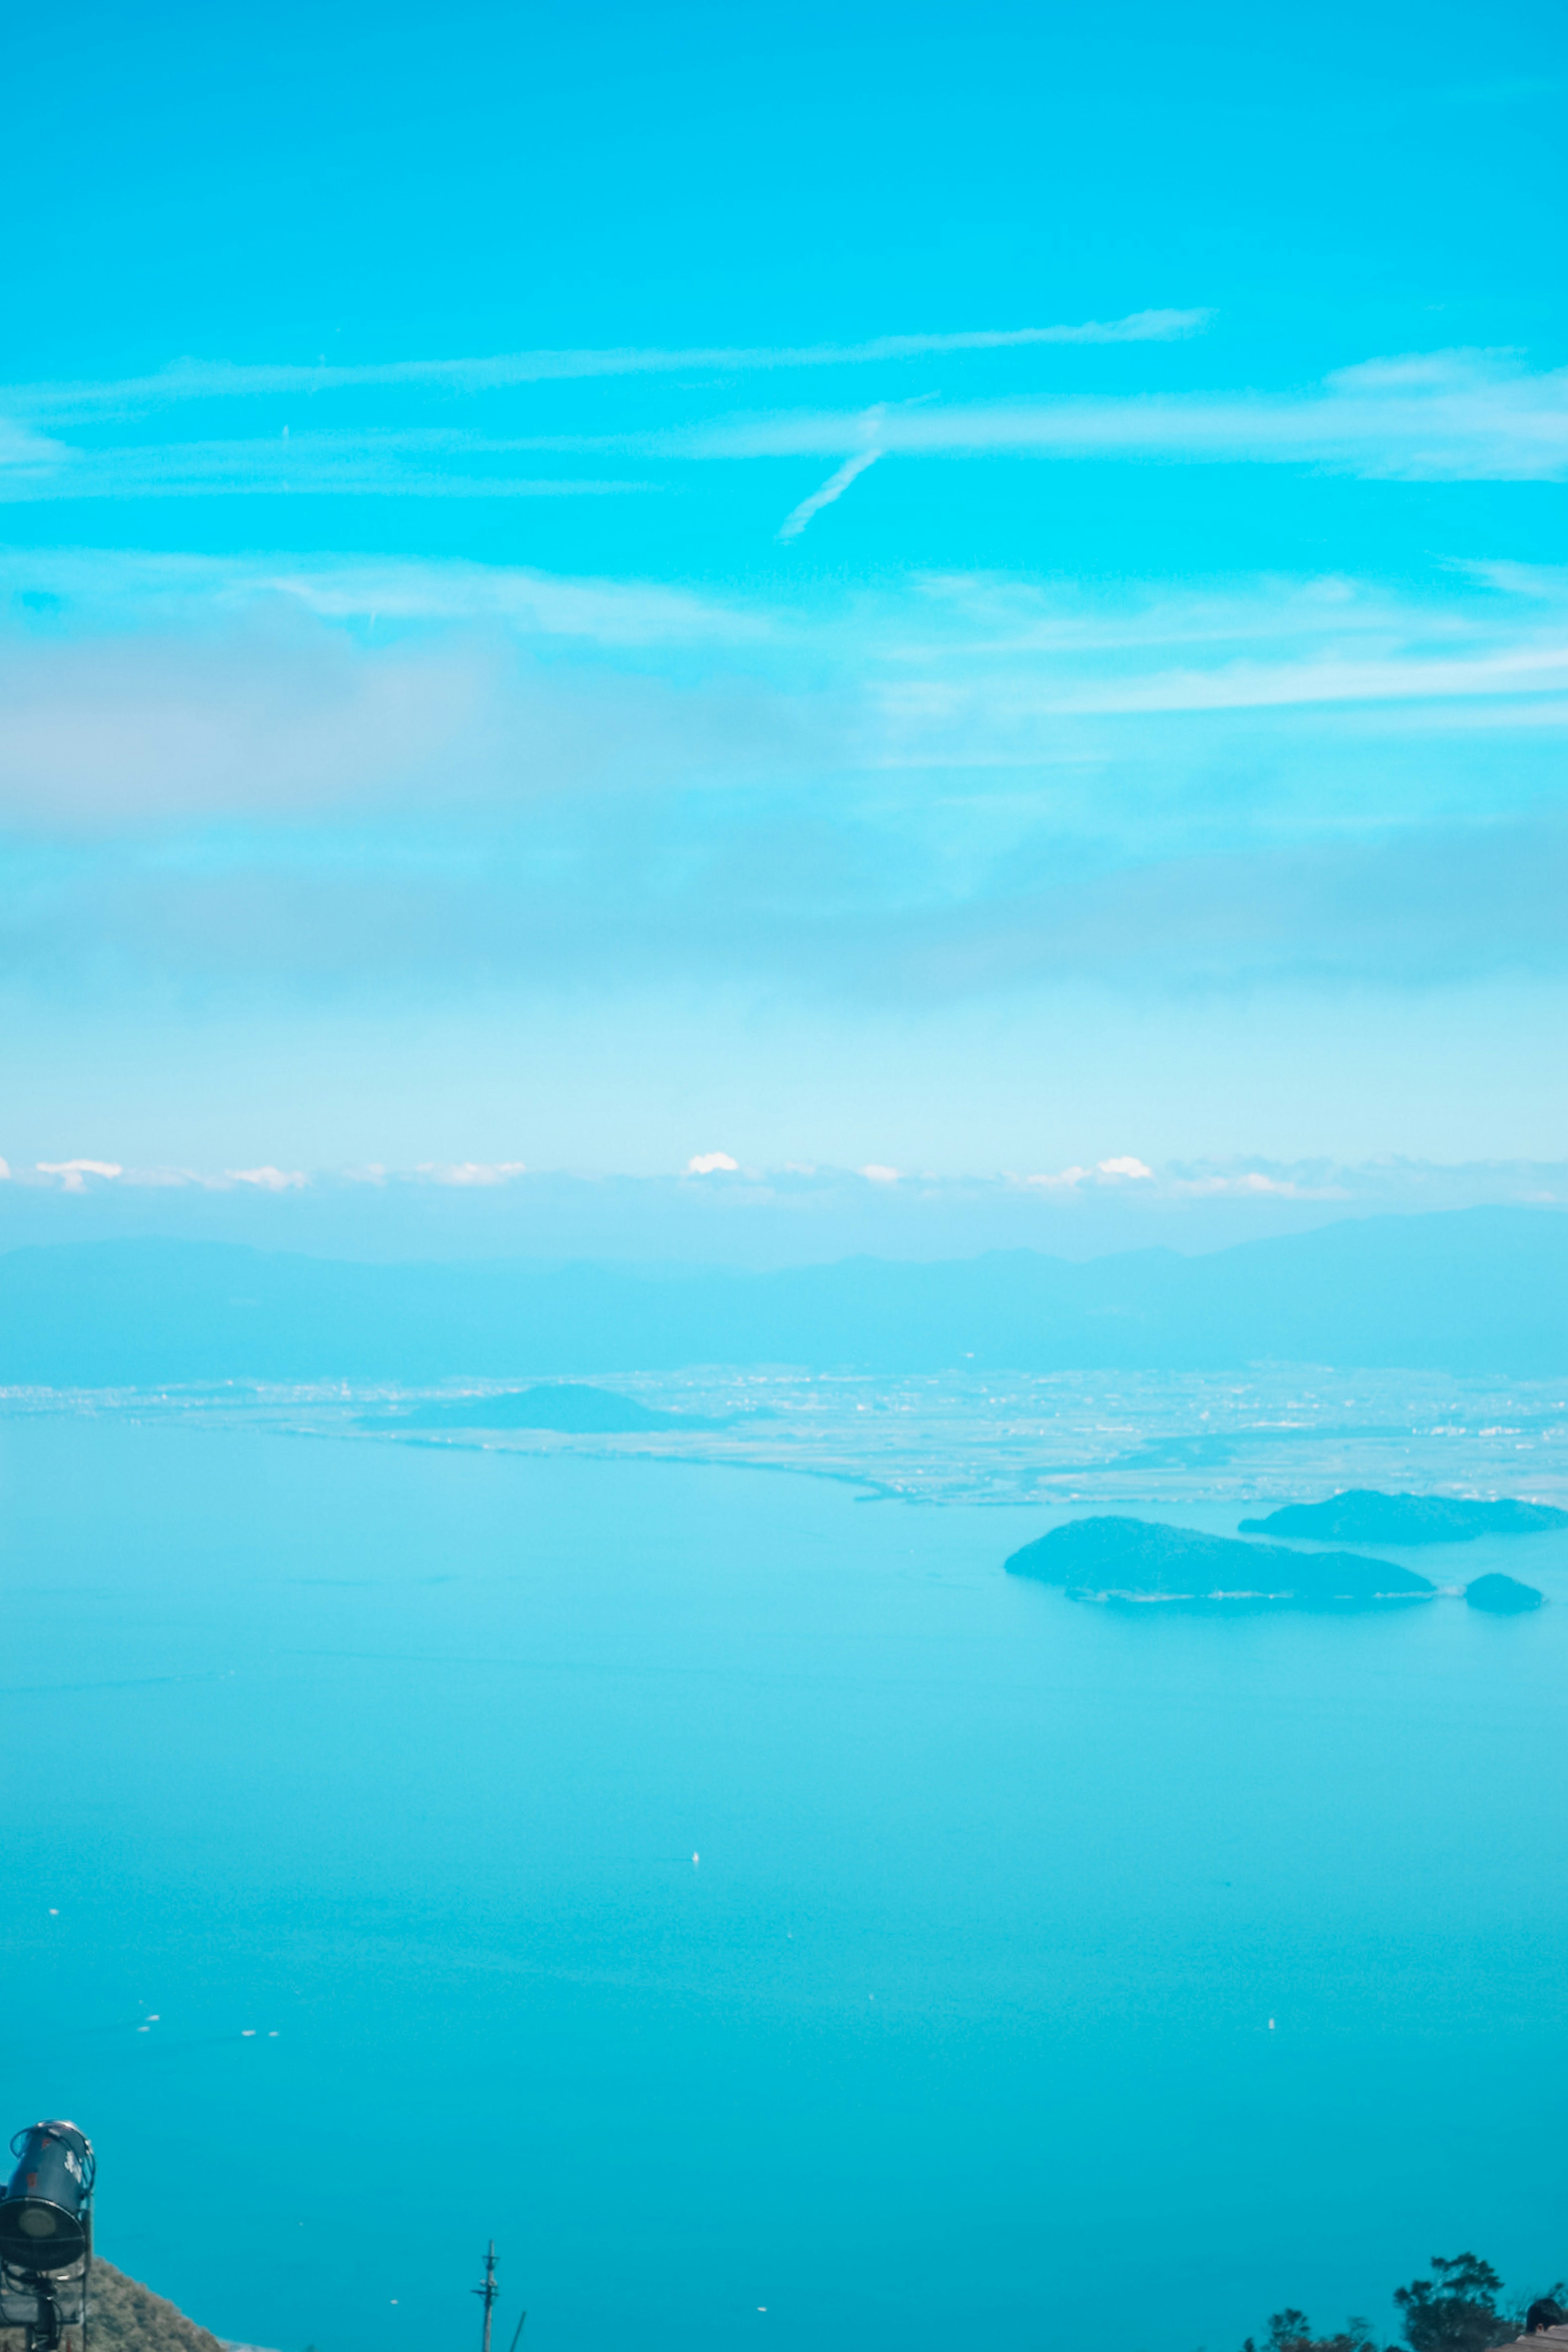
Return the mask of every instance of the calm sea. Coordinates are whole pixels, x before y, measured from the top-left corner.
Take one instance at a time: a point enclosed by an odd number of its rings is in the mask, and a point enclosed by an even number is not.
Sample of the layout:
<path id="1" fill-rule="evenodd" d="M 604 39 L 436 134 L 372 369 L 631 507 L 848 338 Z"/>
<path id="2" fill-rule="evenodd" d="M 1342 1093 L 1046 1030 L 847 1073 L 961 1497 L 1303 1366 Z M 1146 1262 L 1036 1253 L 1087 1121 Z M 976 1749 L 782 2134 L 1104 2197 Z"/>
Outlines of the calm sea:
<path id="1" fill-rule="evenodd" d="M 294 2352 L 475 2352 L 480 2307 L 467 2294 L 492 2234 L 501 2249 L 500 2352 L 527 2305 L 523 2352 L 1078 2348 L 1228 2352 L 1287 2301 L 1327 2326 L 1357 2310 L 1394 2335 L 1389 2290 L 1437 2252 L 1477 2248 L 1528 2290 L 1568 2270 L 1563 2132 L 1568 1880 L 1568 1548 L 1552 1539 L 1424 1557 L 1441 1579 L 1504 1564 L 1558 1597 L 1532 1618 L 1488 1620 L 1453 1601 L 1373 1616 L 1224 1618 L 1097 1611 L 999 1572 L 1043 1512 L 858 1502 L 852 1487 L 775 1474 L 336 1442 L 64 1416 L 0 1422 L 5 1599 L 2 2123 L 71 2115 L 99 2144 L 100 2249 L 225 2336 Z"/>

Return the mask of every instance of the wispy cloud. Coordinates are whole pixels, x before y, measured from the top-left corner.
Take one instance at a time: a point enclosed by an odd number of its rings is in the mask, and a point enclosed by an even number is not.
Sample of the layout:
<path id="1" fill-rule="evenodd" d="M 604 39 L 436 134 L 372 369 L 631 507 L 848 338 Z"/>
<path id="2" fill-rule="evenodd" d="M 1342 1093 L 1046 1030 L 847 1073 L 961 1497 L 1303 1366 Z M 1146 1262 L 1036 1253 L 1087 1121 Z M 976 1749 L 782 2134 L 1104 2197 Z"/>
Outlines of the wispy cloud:
<path id="1" fill-rule="evenodd" d="M 769 346 L 626 347 L 531 350 L 486 357 L 401 360 L 359 364 L 329 362 L 245 364 L 183 359 L 152 374 L 112 380 L 17 383 L 0 387 L 0 405 L 15 414 L 64 417 L 132 414 L 187 402 L 404 388 L 475 394 L 542 383 L 656 374 L 725 374 L 893 362 L 914 359 L 1056 346 L 1086 346 L 1170 341 L 1198 334 L 1214 315 L 1208 309 L 1150 309 L 1117 319 L 1019 328 L 884 335 L 857 341 Z"/>
<path id="2" fill-rule="evenodd" d="M 873 465 L 883 453 L 880 448 L 872 448 L 848 459 L 815 491 L 799 503 L 785 520 L 778 533 L 780 541 L 791 541 L 800 536 L 815 515 L 839 499 L 857 478 Z"/>
<path id="3" fill-rule="evenodd" d="M 1568 688 L 1568 632 L 1552 631 L 1490 651 L 1369 656 L 1322 647 L 1291 661 L 1233 660 L 1201 668 L 1165 669 L 1082 683 L 1062 681 L 1054 690 L 1041 679 L 1026 685 L 1015 676 L 1002 691 L 1015 720 L 1029 713 L 1035 720 L 1083 716 L 1146 715 L 1297 709 L 1320 706 L 1561 697 Z M 910 698 L 910 733 L 919 732 L 926 763 L 944 764 L 933 723 L 942 716 L 928 691 L 916 688 Z M 887 698 L 890 713 L 905 698 L 894 689 Z M 911 763 L 921 764 L 922 748 L 915 748 Z M 960 756 L 972 757 L 972 743 Z"/>
<path id="4" fill-rule="evenodd" d="M 1310 465 L 1374 477 L 1409 479 L 1561 479 L 1568 473 L 1568 370 L 1531 372 L 1511 355 L 1458 352 L 1372 362 L 1334 373 L 1307 393 L 1291 397 L 1232 393 L 1131 396 L 1045 396 L 1026 400 L 915 404 L 890 408 L 878 431 L 879 449 L 913 456 L 956 457 L 998 457 Z M 670 432 L 642 446 L 687 457 L 732 460 L 839 454 L 864 442 L 863 412 L 789 410 Z"/>
<path id="5" fill-rule="evenodd" d="M 524 567 L 440 559 L 304 556 L 295 553 L 233 558 L 89 548 L 0 549 L 0 592 L 80 613 L 101 626 L 193 625 L 218 613 L 241 615 L 277 601 L 330 623 L 498 626 L 523 637 L 576 639 L 609 647 L 701 646 L 709 649 L 758 645 L 777 635 L 777 618 L 767 612 L 657 582 L 554 574 Z"/>
<path id="6" fill-rule="evenodd" d="M 662 486 L 645 481 L 571 475 L 519 475 L 496 467 L 495 458 L 510 455 L 518 445 L 461 433 L 308 433 L 206 442 L 177 441 L 89 447 L 20 436 L 14 452 L 0 441 L 0 501 L 15 504 L 84 499 L 148 499 L 298 494 L 463 499 L 603 497 L 651 491 Z"/>
<path id="7" fill-rule="evenodd" d="M 878 756 L 898 764 L 1004 766 L 1038 761 L 1071 720 L 1315 709 L 1449 706 L 1467 706 L 1466 724 L 1560 724 L 1568 715 L 1568 579 L 1537 572 L 1523 582 L 1489 572 L 1490 595 L 1457 593 L 1412 599 L 1348 578 L 1199 583 L 1093 599 L 1016 580 L 954 577 L 924 583 L 930 627 L 914 626 L 883 666 L 875 688 L 884 722 Z"/>
<path id="8" fill-rule="evenodd" d="M 455 500 L 619 497 L 669 488 L 688 467 L 810 457 L 840 460 L 831 477 L 794 509 L 779 536 L 790 540 L 878 457 L 1294 466 L 1406 481 L 1553 480 L 1568 478 L 1568 370 L 1532 371 L 1510 353 L 1456 352 L 1367 362 L 1289 396 L 1231 391 L 1179 394 L 1055 395 L 967 402 L 925 398 L 841 409 L 788 408 L 611 434 L 495 436 L 457 427 L 289 432 L 249 438 L 77 444 L 15 429 L 0 440 L 0 501 L 308 494 Z M 657 478 L 613 470 L 572 472 L 572 464 L 606 462 L 657 468 Z M 559 460 L 558 470 L 513 470 L 521 457 Z"/>
<path id="9" fill-rule="evenodd" d="M 45 470 L 70 457 L 68 446 L 39 434 L 5 415 L 0 414 L 0 479 L 8 479 L 36 469 Z"/>

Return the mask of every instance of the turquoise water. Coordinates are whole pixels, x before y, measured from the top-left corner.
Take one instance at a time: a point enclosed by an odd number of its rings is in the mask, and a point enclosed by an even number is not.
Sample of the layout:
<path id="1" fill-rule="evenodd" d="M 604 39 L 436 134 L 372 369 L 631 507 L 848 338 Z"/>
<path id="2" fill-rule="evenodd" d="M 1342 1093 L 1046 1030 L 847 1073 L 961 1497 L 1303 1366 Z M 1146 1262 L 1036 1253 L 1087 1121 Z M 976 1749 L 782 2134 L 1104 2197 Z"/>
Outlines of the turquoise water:
<path id="1" fill-rule="evenodd" d="M 1041 1512 L 859 1503 L 845 1486 L 768 1474 L 359 1444 L 55 1416 L 0 1423 L 4 1522 L 4 2121 L 72 2114 L 99 2143 L 100 2248 L 225 2336 L 294 2352 L 470 2352 L 485 2240 L 502 2249 L 501 2352 L 523 2303 L 538 2350 L 1080 2347 L 1227 2352 L 1285 2300 L 1394 2330 L 1388 2291 L 1437 2251 L 1477 2246 L 1526 2289 L 1568 2270 L 1562 2134 L 1568 1903 L 1568 1604 L 1500 1622 L 1448 1602 L 1385 1615 L 1222 1619 L 1100 1612 L 998 1572 Z M 1421 1557 L 1443 1579 L 1501 1564 L 1568 1599 L 1568 1549 L 1552 1539 Z"/>

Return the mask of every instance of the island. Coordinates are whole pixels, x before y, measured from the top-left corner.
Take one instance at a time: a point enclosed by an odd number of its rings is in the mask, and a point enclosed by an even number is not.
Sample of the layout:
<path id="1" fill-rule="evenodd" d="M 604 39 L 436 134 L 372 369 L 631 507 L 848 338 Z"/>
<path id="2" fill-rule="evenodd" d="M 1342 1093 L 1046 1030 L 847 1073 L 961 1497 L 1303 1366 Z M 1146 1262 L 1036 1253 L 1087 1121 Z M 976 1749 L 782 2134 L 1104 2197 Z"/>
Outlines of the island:
<path id="1" fill-rule="evenodd" d="M 1106 1601 L 1329 1607 L 1385 1605 L 1429 1599 L 1437 1588 L 1410 1569 L 1358 1554 L 1338 1551 L 1301 1552 L 1281 1545 L 1250 1542 L 1124 1517 L 1093 1517 L 1068 1522 L 1014 1553 L 1005 1562 L 1006 1571 L 1061 1586 L 1071 1598 Z"/>
<path id="2" fill-rule="evenodd" d="M 1333 1541 L 1408 1546 L 1469 1541 L 1489 1535 L 1521 1536 L 1568 1528 L 1568 1512 L 1552 1507 L 1508 1499 L 1489 1501 L 1348 1489 L 1319 1504 L 1284 1506 L 1263 1517 L 1240 1520 L 1240 1532 Z"/>
<path id="3" fill-rule="evenodd" d="M 1500 1572 L 1493 1572 L 1473 1580 L 1465 1590 L 1465 1599 L 1470 1607 L 1493 1614 L 1514 1614 L 1526 1612 L 1542 1607 L 1544 1596 L 1539 1590 Z"/>
<path id="4" fill-rule="evenodd" d="M 361 1418 L 362 1424 L 380 1428 L 533 1430 L 569 1434 L 708 1432 L 730 1426 L 729 1422 L 647 1406 L 634 1399 L 583 1382 L 546 1383 L 484 1395 L 443 1397 Z"/>

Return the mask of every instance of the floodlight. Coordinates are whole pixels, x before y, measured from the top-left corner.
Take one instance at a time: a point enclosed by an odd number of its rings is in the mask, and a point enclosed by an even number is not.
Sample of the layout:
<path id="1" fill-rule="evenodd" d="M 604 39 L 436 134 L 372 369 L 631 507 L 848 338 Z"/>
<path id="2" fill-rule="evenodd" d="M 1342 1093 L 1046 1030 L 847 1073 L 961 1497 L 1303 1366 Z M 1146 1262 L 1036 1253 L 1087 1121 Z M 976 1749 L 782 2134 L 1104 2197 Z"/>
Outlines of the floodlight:
<path id="1" fill-rule="evenodd" d="M 16 2134 L 10 2148 L 18 2160 L 0 2205 L 0 2262 L 8 2269 L 27 2273 L 66 2271 L 83 2260 L 89 2252 L 90 2197 L 95 2167 L 90 2143 L 76 2125 L 65 2120 L 44 2120 Z"/>

